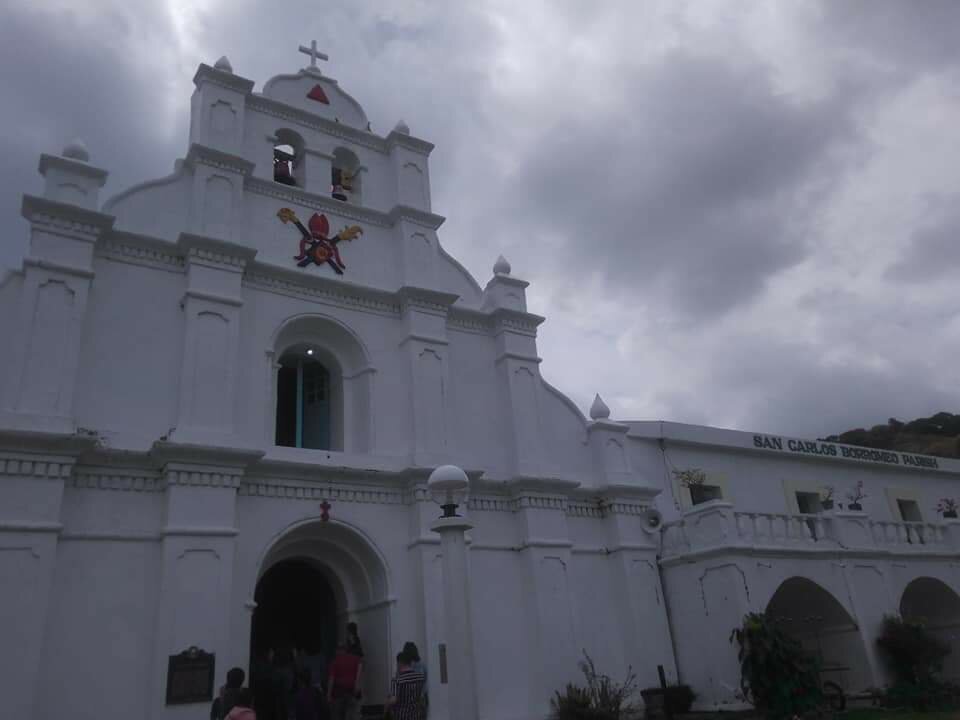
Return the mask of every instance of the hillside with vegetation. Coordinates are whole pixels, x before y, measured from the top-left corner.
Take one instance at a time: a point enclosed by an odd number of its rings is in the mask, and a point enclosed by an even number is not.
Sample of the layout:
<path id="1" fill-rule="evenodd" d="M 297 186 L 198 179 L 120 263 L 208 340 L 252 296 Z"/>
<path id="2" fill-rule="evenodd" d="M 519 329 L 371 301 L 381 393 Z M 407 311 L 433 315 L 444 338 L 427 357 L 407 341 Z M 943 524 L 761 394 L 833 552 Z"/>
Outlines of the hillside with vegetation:
<path id="1" fill-rule="evenodd" d="M 849 430 L 838 435 L 832 435 L 821 440 L 871 448 L 908 452 L 950 458 L 960 457 L 960 416 L 946 412 L 939 412 L 930 417 L 916 419 L 905 423 L 891 417 L 886 424 L 876 425 L 868 429 L 860 428 Z"/>

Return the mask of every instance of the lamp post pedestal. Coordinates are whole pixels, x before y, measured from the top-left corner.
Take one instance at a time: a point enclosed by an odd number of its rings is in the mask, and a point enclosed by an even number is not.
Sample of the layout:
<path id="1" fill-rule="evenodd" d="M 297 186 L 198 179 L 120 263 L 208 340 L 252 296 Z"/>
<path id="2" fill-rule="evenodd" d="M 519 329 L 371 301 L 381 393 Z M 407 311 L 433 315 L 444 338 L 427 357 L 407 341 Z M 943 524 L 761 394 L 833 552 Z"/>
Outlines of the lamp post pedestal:
<path id="1" fill-rule="evenodd" d="M 449 703 L 450 717 L 459 720 L 476 720 L 478 716 L 473 648 L 472 625 L 470 605 L 465 532 L 474 526 L 462 516 L 438 518 L 429 528 L 440 535 L 441 540 L 445 614 L 445 628 L 449 681 Z"/>

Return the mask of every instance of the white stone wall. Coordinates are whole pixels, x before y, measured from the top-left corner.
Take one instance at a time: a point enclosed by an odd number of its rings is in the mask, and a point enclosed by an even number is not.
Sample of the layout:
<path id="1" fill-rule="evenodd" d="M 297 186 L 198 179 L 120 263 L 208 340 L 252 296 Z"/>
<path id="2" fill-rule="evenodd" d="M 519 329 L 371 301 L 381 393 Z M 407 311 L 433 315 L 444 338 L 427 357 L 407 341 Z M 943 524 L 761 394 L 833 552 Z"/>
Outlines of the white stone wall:
<path id="1" fill-rule="evenodd" d="M 343 616 L 360 622 L 369 655 L 368 701 L 382 702 L 394 655 L 407 639 L 418 643 L 429 666 L 432 717 L 445 717 L 448 688 L 439 681 L 438 648 L 446 639 L 438 536 L 428 529 L 438 512 L 424 488 L 430 469 L 449 461 L 465 467 L 471 478 L 469 565 L 480 718 L 544 718 L 553 692 L 580 678 L 577 664 L 585 650 L 601 670 L 620 680 L 631 666 L 644 686 L 655 685 L 660 664 L 670 680 L 693 684 L 703 707 L 736 703 L 737 672 L 728 633 L 746 612 L 765 608 L 782 582 L 804 577 L 828 591 L 860 626 L 868 679 L 882 681 L 870 635 L 916 577 L 933 577 L 957 589 L 957 527 L 936 524 L 923 548 L 906 541 L 894 507 L 897 494 L 916 499 L 930 521 L 934 502 L 957 486 L 958 462 L 925 469 L 757 448 L 751 434 L 663 423 L 617 423 L 597 412 L 591 421 L 540 376 L 535 330 L 543 318 L 527 313 L 524 282 L 501 270 L 482 288 L 438 243 L 441 218 L 431 212 L 428 159 L 432 146 L 400 128 L 383 137 L 367 131 L 363 110 L 331 80 L 311 72 L 279 77 L 254 94 L 252 82 L 202 65 L 196 76 L 188 151 L 170 176 L 126 190 L 96 211 L 104 171 L 76 160 L 44 156 L 45 197 L 23 200 L 31 234 L 30 256 L 0 287 L 0 531 L 0 675 L 10 683 L 3 704 L 15 717 L 53 719 L 67 706 L 75 717 L 188 718 L 207 708 L 164 705 L 166 658 L 192 644 L 217 654 L 217 685 L 231 665 L 248 666 L 256 583 L 277 561 L 307 557 L 327 574 Z M 338 451 L 318 451 L 274 446 L 276 362 L 296 342 L 312 342 L 340 369 L 342 383 Z M 333 231 L 357 223 L 365 234 L 342 247 L 348 273 L 337 280 L 326 267 L 295 268 L 298 232 L 275 217 L 280 207 L 327 214 Z M 868 494 L 863 515 L 822 517 L 823 544 L 806 537 L 791 500 L 795 490 L 834 484 L 838 497 L 861 478 Z M 331 157 L 340 147 L 354 151 L 361 166 L 359 202 L 344 204 L 327 197 Z M 296 132 L 302 142 L 301 188 L 288 188 L 272 180 L 272 148 L 281 129 Z M 691 509 L 669 470 L 698 467 L 723 488 L 724 502 Z M 780 521 L 802 535 L 779 539 L 755 530 Z M 331 102 L 322 107 L 302 96 L 320 83 Z M 663 513 L 664 529 L 651 525 L 650 505 Z M 332 520 L 319 520 L 322 500 L 332 503 Z"/>

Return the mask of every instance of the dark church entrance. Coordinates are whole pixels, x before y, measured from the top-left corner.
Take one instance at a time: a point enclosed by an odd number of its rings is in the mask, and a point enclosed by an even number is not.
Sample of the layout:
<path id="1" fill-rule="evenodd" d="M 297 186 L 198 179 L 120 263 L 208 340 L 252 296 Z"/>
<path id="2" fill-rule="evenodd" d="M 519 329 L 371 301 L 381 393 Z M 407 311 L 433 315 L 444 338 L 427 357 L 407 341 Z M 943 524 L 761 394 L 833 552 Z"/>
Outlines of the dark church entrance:
<path id="1" fill-rule="evenodd" d="M 257 584 L 254 598 L 257 605 L 253 613 L 251 635 L 251 686 L 256 694 L 258 683 L 262 688 L 268 674 L 272 674 L 274 684 L 279 674 L 282 683 L 289 663 L 291 673 L 294 652 L 315 655 L 319 653 L 329 660 L 334 654 L 337 640 L 338 624 L 337 608 L 333 589 L 321 570 L 307 559 L 290 559 L 279 562 L 268 570 Z M 273 657 L 273 669 L 266 670 L 267 657 L 271 650 Z"/>

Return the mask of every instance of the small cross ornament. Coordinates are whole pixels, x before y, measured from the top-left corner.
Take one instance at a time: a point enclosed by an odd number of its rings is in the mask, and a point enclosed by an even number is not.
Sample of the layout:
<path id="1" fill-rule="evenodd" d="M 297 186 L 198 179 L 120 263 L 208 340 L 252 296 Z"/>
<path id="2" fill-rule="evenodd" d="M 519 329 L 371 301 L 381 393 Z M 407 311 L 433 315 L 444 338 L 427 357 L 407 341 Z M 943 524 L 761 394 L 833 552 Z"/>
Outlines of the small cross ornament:
<path id="1" fill-rule="evenodd" d="M 309 47 L 303 45 L 299 46 L 299 52 L 306 54 L 310 57 L 311 61 L 310 68 L 316 68 L 316 62 L 318 58 L 325 61 L 329 59 L 327 55 L 318 51 L 317 48 L 317 43 L 314 39 Z"/>
<path id="2" fill-rule="evenodd" d="M 325 499 L 319 505 L 321 512 L 321 516 L 320 514 L 321 521 L 325 522 L 329 521 L 330 515 L 330 511 L 332 507 L 330 503 Z"/>

